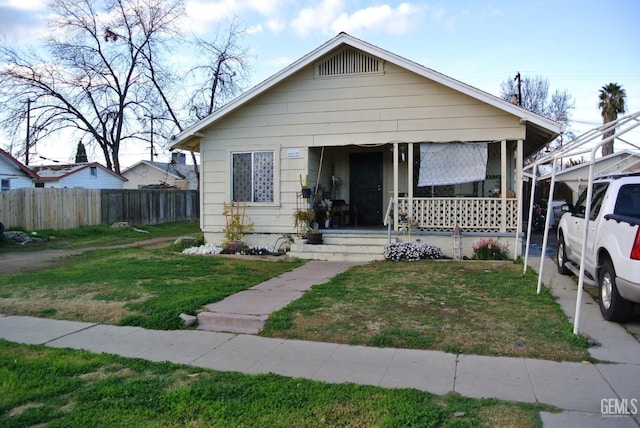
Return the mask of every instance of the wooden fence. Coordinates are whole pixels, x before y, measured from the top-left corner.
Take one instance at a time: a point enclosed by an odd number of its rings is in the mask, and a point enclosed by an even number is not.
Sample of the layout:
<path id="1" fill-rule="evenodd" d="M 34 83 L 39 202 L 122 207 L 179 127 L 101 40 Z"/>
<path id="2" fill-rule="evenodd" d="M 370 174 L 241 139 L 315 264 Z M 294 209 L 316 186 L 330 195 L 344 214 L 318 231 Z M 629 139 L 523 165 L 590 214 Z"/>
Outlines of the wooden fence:
<path id="1" fill-rule="evenodd" d="M 157 190 L 153 189 L 135 190 L 88 189 L 24 188 L 0 192 L 0 220 L 7 229 L 19 227 L 29 230 L 37 230 L 50 229 L 57 230 L 77 228 L 81 226 L 104 224 L 125 221 L 133 225 L 145 225 L 181 221 L 199 221 L 199 196 L 197 191 L 189 190 Z"/>

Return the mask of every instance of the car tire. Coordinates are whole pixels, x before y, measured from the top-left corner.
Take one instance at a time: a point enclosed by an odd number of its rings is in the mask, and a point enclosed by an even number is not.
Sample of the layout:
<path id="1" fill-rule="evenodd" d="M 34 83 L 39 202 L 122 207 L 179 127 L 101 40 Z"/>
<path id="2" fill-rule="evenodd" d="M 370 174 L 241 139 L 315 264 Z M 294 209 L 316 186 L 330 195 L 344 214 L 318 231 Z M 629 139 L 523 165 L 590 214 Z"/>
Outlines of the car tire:
<path id="1" fill-rule="evenodd" d="M 557 247 L 557 251 L 556 258 L 558 273 L 562 275 L 567 275 L 572 272 L 566 267 L 567 258 L 566 253 L 565 242 L 562 234 L 560 232 Z"/>
<path id="2" fill-rule="evenodd" d="M 606 260 L 600 269 L 598 277 L 599 295 L 599 305 L 603 318 L 610 321 L 627 321 L 632 317 L 634 309 L 634 303 L 623 298 L 619 293 L 617 288 L 615 270 L 610 260 Z"/>

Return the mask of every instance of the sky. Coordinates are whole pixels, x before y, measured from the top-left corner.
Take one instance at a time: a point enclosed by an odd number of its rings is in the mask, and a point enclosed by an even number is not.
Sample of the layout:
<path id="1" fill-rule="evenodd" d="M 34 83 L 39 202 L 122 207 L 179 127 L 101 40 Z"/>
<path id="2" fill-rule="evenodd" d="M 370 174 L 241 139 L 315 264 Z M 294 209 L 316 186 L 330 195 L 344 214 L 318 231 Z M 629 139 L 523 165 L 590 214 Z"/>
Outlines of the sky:
<path id="1" fill-rule="evenodd" d="M 242 42 L 248 51 L 248 63 L 252 71 L 246 90 L 266 79 L 334 37 L 341 31 L 494 95 L 500 96 L 500 84 L 520 72 L 522 78 L 539 76 L 549 81 L 550 92 L 566 90 L 576 103 L 568 129 L 578 135 L 602 123 L 598 103 L 600 87 L 612 82 L 620 84 L 626 90 L 628 114 L 640 110 L 640 0 L 549 0 L 509 1 L 495 0 L 397 1 L 330 0 L 310 1 L 280 0 L 186 0 L 185 27 L 203 37 L 233 19 L 247 30 Z M 30 43 L 42 32 L 48 12 L 45 0 L 0 0 L 0 35 L 11 42 Z M 76 143 L 70 143 L 68 154 L 57 145 L 38 142 L 37 154 L 46 158 L 34 160 L 32 164 L 73 161 Z M 125 156 L 120 160 L 124 167 L 149 158 L 149 149 L 139 145 L 125 148 Z M 626 139 L 640 147 L 640 132 L 634 132 Z M 157 160 L 166 161 L 170 153 L 163 151 Z M 616 151 L 634 148 L 616 143 Z M 95 161 L 104 162 L 96 149 L 95 154 Z"/>

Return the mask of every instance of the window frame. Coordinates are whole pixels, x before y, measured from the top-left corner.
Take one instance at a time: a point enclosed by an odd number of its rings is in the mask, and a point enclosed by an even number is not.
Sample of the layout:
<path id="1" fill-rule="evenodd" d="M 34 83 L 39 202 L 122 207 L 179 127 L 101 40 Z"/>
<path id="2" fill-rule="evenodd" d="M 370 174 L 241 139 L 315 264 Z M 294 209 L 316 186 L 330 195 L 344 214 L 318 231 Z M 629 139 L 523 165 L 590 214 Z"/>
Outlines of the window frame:
<path id="1" fill-rule="evenodd" d="M 594 222 L 598 215 L 607 190 L 609 186 L 609 182 L 604 182 L 600 183 L 594 183 L 593 188 L 591 204 L 590 220 Z M 585 189 L 578 199 L 575 205 L 574 216 L 585 219 L 586 207 L 587 189 Z"/>
<path id="2" fill-rule="evenodd" d="M 274 148 L 270 148 L 268 149 L 258 149 L 234 150 L 229 152 L 229 192 L 230 200 L 235 200 L 234 195 L 234 156 L 250 154 L 251 156 L 251 188 L 250 192 L 251 196 L 251 201 L 239 201 L 241 202 L 245 202 L 250 205 L 259 205 L 263 206 L 276 205 L 278 204 L 279 186 L 278 180 L 277 180 L 279 168 L 279 157 L 277 156 L 278 150 Z M 255 179 L 254 175 L 255 171 L 255 153 L 270 153 L 272 157 L 272 183 L 272 196 L 271 201 L 255 201 Z"/>

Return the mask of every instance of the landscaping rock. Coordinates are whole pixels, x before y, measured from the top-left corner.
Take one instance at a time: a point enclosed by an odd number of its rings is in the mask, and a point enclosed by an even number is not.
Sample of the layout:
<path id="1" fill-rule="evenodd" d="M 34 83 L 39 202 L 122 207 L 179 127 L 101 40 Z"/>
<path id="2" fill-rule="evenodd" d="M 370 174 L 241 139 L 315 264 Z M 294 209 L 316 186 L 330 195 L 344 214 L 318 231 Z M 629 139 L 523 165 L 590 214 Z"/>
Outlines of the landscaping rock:
<path id="1" fill-rule="evenodd" d="M 138 229 L 132 226 L 127 222 L 116 222 L 111 225 L 111 228 L 124 228 L 138 232 L 143 233 L 149 233 L 149 232 L 144 230 Z"/>
<path id="2" fill-rule="evenodd" d="M 187 248 L 181 252 L 184 254 L 199 254 L 203 255 L 208 254 L 220 254 L 223 249 L 219 247 L 214 244 L 207 244 L 197 247 Z"/>
<path id="3" fill-rule="evenodd" d="M 182 320 L 185 326 L 189 327 L 193 326 L 197 324 L 197 317 L 195 316 L 190 315 L 182 313 L 179 316 Z"/>
<path id="4" fill-rule="evenodd" d="M 6 231 L 3 236 L 7 239 L 12 240 L 18 243 L 24 243 L 28 242 L 31 238 L 26 233 L 19 231 Z"/>
<path id="5" fill-rule="evenodd" d="M 192 237 L 184 236 L 185 237 L 181 237 L 177 238 L 174 242 L 174 245 L 184 248 L 187 248 L 194 247 L 198 246 L 198 239 Z"/>
<path id="6" fill-rule="evenodd" d="M 30 242 L 45 242 L 48 240 L 45 238 L 40 238 L 28 235 L 27 233 L 19 231 L 5 231 L 3 234 L 3 238 L 7 240 L 11 240 L 19 244 L 24 245 Z"/>

